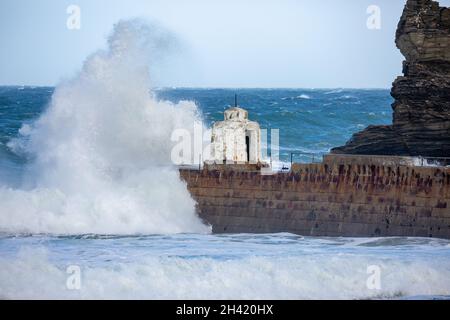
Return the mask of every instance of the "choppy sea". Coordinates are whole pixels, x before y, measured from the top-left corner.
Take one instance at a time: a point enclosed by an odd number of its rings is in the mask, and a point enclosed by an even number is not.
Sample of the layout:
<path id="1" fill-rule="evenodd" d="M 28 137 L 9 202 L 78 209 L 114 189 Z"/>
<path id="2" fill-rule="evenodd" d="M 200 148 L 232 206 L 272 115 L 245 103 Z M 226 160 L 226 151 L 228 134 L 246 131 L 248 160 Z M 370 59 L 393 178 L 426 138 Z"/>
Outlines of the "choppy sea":
<path id="1" fill-rule="evenodd" d="M 172 128 L 184 120 L 177 117 L 181 110 L 192 108 L 206 126 L 222 118 L 224 110 L 234 102 L 234 94 L 238 94 L 238 104 L 248 110 L 250 118 L 259 122 L 262 128 L 280 130 L 281 161 L 289 161 L 290 152 L 301 152 L 319 157 L 335 146 L 342 145 L 352 134 L 371 124 L 387 124 L 391 122 L 391 98 L 388 90 L 306 89 L 157 89 L 148 105 L 130 94 L 129 101 L 102 96 L 79 96 L 84 90 L 62 88 L 58 93 L 52 87 L 0 87 L 0 299 L 77 298 L 224 299 L 440 299 L 450 297 L 450 241 L 441 239 L 405 238 L 317 238 L 286 234 L 237 234 L 214 235 L 196 219 L 192 201 L 172 171 L 152 170 L 152 161 L 157 162 L 155 151 L 166 152 L 162 123 Z M 171 114 L 156 121 L 151 120 L 166 110 Z M 310 161 L 307 155 L 299 155 L 296 161 Z M 158 111 L 150 114 L 146 108 L 154 108 Z"/>

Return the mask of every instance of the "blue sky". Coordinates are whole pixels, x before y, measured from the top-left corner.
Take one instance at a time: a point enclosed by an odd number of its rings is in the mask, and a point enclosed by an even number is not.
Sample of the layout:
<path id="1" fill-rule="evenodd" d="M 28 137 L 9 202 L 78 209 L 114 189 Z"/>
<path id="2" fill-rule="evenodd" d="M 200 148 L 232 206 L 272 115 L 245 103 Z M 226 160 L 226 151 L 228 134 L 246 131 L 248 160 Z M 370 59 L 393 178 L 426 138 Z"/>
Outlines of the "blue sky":
<path id="1" fill-rule="evenodd" d="M 328 88 L 340 87 L 363 88 L 389 88 L 395 77 L 400 74 L 402 57 L 394 43 L 395 31 L 405 0 L 309 0 L 239 0 L 218 1 L 212 0 L 129 0 L 125 1 L 111 0 L 1 0 L 0 5 L 0 85 L 55 85 L 60 81 L 73 75 L 81 66 L 86 56 L 105 45 L 105 40 L 115 22 L 124 19 L 139 17 L 158 22 L 174 32 L 184 45 L 172 59 L 159 68 L 160 72 L 154 76 L 156 84 L 160 86 L 225 87 L 279 87 Z M 67 15 L 66 10 L 73 3 L 81 8 L 81 30 L 69 30 L 66 26 Z M 377 5 L 381 10 L 381 30 L 369 30 L 366 23 L 369 16 L 366 9 L 371 5 Z M 441 4 L 450 6 L 450 0 L 445 0 Z"/>

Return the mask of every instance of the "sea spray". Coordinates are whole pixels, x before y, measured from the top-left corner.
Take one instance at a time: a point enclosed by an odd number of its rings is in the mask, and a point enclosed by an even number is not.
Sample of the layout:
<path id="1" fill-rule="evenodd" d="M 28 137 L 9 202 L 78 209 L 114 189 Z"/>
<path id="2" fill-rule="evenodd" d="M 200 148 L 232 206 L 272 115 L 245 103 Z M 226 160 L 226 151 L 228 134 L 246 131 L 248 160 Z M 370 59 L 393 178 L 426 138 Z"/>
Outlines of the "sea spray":
<path id="1" fill-rule="evenodd" d="M 170 139 L 172 131 L 179 128 L 193 130 L 195 123 L 201 123 L 198 110 L 194 103 L 184 101 L 177 104 L 156 100 L 150 90 L 151 84 L 148 62 L 169 49 L 174 38 L 169 32 L 157 27 L 147 25 L 137 20 L 118 22 L 108 40 L 108 48 L 97 52 L 87 58 L 80 73 L 75 77 L 57 86 L 47 110 L 33 123 L 20 129 L 21 136 L 7 144 L 12 150 L 25 154 L 30 160 L 22 187 L 13 189 L 4 186 L 0 188 L 0 230 L 6 232 L 18 232 L 72 234 L 87 233 L 110 234 L 202 232 L 209 232 L 210 228 L 202 223 L 195 213 L 195 205 L 170 158 L 172 143 Z"/>

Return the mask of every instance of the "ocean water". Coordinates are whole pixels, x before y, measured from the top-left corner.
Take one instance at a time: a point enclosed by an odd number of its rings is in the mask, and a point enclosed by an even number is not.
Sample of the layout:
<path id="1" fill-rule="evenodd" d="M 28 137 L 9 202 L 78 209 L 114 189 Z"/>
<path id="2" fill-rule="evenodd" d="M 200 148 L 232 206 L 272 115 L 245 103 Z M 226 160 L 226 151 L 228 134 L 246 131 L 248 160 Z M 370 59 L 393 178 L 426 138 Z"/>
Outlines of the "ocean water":
<path id="1" fill-rule="evenodd" d="M 0 262 L 0 285 L 2 298 L 43 298 L 84 299 L 99 298 L 128 299 L 335 299 L 382 299 L 423 297 L 430 298 L 444 298 L 449 295 L 450 277 L 450 242 L 445 240 L 412 238 L 360 239 L 303 237 L 290 234 L 241 235 L 213 235 L 179 234 L 173 235 L 107 236 L 91 235 L 67 236 L 4 236 L 0 238 L 1 253 Z M 67 285 L 74 267 L 80 270 L 79 289 Z M 374 272 L 379 272 L 380 281 L 378 286 L 372 279 Z"/>
<path id="2" fill-rule="evenodd" d="M 4 228 L 8 225 L 2 217 L 0 244 L 0 298 L 68 298 L 83 299 L 100 298 L 129 299 L 133 298 L 170 299 L 240 298 L 245 299 L 350 299 L 445 298 L 450 295 L 450 241 L 439 239 L 401 238 L 313 238 L 288 234 L 240 235 L 213 235 L 206 233 L 191 233 L 135 234 L 140 230 L 128 225 L 131 235 L 100 234 L 65 234 L 64 230 L 58 230 L 57 234 L 41 233 L 40 229 Z M 304 151 L 319 155 L 346 141 L 352 133 L 370 124 L 389 123 L 391 99 L 387 90 L 218 89 L 158 89 L 157 98 L 175 103 L 185 100 L 194 101 L 199 108 L 206 126 L 221 118 L 224 109 L 232 102 L 234 93 L 238 92 L 240 104 L 249 110 L 251 118 L 261 123 L 262 128 L 280 128 L 281 156 L 288 162 L 289 152 Z M 49 106 L 55 88 L 0 87 L 0 180 L 3 190 L 29 189 L 19 186 L 29 172 L 28 163 L 34 161 L 29 156 L 15 152 L 11 142 L 19 136 L 24 124 L 33 124 Z M 80 270 L 80 289 L 73 289 L 68 285 L 73 265 Z M 369 285 L 374 271 L 379 270 L 379 286 Z M 41 208 L 32 214 L 45 214 Z M 12 214 L 2 208 L 1 215 Z M 22 203 L 15 202 L 15 206 L 22 207 Z"/>
<path id="3" fill-rule="evenodd" d="M 117 24 L 109 38 L 106 48 L 89 56 L 78 74 L 54 87 L 0 87 L 0 299 L 36 298 L 193 299 L 219 298 L 250 299 L 337 299 L 448 298 L 450 294 L 450 240 L 406 238 L 313 238 L 287 234 L 262 234 L 212 235 L 210 226 L 201 221 L 196 214 L 194 201 L 179 177 L 178 169 L 171 161 L 174 131 L 181 128 L 191 136 L 197 127 L 208 128 L 211 122 L 222 118 L 223 110 L 234 101 L 234 93 L 238 94 L 239 104 L 248 110 L 251 118 L 267 129 L 280 129 L 281 161 L 289 161 L 290 152 L 313 153 L 317 158 L 334 146 L 341 145 L 355 132 L 370 124 L 390 123 L 392 100 L 387 90 L 239 89 L 153 89 L 147 61 L 165 41 L 161 38 L 165 33 L 136 21 L 124 21 Z M 312 161 L 307 156 L 295 161 Z"/>
<path id="4" fill-rule="evenodd" d="M 270 145 L 270 134 L 273 129 L 279 129 L 280 158 L 281 162 L 290 162 L 290 154 L 295 153 L 293 160 L 297 162 L 311 162 L 314 154 L 316 162 L 332 148 L 345 144 L 352 134 L 372 124 L 391 124 L 392 113 L 391 104 L 393 100 L 388 90 L 384 89 L 359 90 L 349 89 L 221 89 L 162 88 L 153 90 L 157 99 L 178 103 L 182 101 L 192 101 L 198 106 L 203 124 L 210 128 L 213 122 L 223 120 L 223 112 L 234 103 L 234 95 L 238 94 L 238 104 L 249 111 L 250 119 L 258 122 L 268 133 L 268 141 Z M 17 136 L 19 129 L 25 124 L 29 124 L 38 118 L 48 105 L 55 88 L 51 87 L 33 87 L 11 86 L 0 88 L 0 179 L 12 182 L 22 173 L 26 159 L 15 154 L 7 144 Z"/>
<path id="5" fill-rule="evenodd" d="M 234 95 L 238 95 L 238 105 L 248 110 L 250 119 L 258 122 L 262 129 L 266 129 L 268 133 L 268 143 L 270 144 L 271 129 L 279 129 L 279 157 L 282 162 L 290 162 L 291 153 L 295 153 L 293 160 L 297 162 L 310 162 L 314 159 L 319 161 L 322 155 L 328 153 L 331 148 L 345 144 L 352 134 L 363 129 L 372 124 L 392 124 L 392 112 L 391 105 L 393 101 L 388 90 L 384 89 L 357 90 L 347 89 L 184 89 L 162 89 L 156 91 L 159 98 L 178 102 L 186 99 L 194 102 L 200 107 L 204 121 L 209 126 L 215 121 L 223 121 L 223 113 L 230 105 L 234 105 Z"/>

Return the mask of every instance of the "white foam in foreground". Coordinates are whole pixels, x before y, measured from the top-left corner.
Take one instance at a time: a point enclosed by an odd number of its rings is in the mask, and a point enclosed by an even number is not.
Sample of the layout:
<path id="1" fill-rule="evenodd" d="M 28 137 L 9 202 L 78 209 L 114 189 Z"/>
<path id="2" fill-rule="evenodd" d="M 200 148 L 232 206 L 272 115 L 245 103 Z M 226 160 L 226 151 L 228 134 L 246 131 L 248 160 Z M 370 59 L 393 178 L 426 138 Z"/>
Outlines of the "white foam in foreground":
<path id="1" fill-rule="evenodd" d="M 208 258 L 185 259 L 174 257 L 159 257 L 148 258 L 138 263 L 115 263 L 110 266 L 82 268 L 81 290 L 68 290 L 65 285 L 68 275 L 64 268 L 58 267 L 49 261 L 44 252 L 25 250 L 14 260 L 0 259 L 0 272 L 1 298 L 11 299 L 16 298 L 34 299 L 39 298 L 75 298 L 92 299 L 96 298 L 129 299 L 273 299 L 329 299 L 392 298 L 422 295 L 427 296 L 450 295 L 450 271 L 448 267 L 433 261 L 410 262 L 394 259 L 376 259 L 368 257 L 343 254 L 335 256 L 323 255 L 299 257 L 250 257 L 233 260 L 219 260 Z M 367 277 L 367 267 L 375 261 L 380 265 L 382 272 L 381 290 L 369 290 L 366 285 Z"/>
<path id="2" fill-rule="evenodd" d="M 130 299 L 134 298 L 169 299 L 353 299 L 380 298 L 402 298 L 450 296 L 450 245 L 448 240 L 413 238 L 381 238 L 369 239 L 301 237 L 289 234 L 257 235 L 212 235 L 176 234 L 126 237 L 89 235 L 65 237 L 34 236 L 30 237 L 0 237 L 0 298 L 75 298 L 90 299 L 97 298 Z M 71 275 L 65 269 L 72 265 L 79 266 L 81 285 L 79 290 L 71 290 L 65 285 Z M 379 269 L 379 288 L 373 277 L 374 266 Z"/>
<path id="3" fill-rule="evenodd" d="M 170 139 L 174 129 L 193 130 L 194 124 L 200 122 L 196 105 L 190 102 L 181 102 L 177 104 L 155 100 L 150 90 L 151 86 L 148 64 L 148 60 L 159 54 L 173 39 L 167 32 L 154 26 L 150 27 L 138 21 L 118 22 L 108 41 L 108 49 L 91 55 L 85 62 L 82 70 L 76 77 L 59 85 L 56 89 L 47 110 L 32 125 L 24 125 L 20 132 L 22 136 L 8 144 L 11 149 L 28 157 L 31 163 L 25 175 L 25 180 L 21 188 L 15 189 L 0 184 L 0 230 L 8 232 L 52 233 L 61 234 L 96 233 L 143 233 L 209 232 L 209 227 L 203 225 L 195 214 L 194 203 L 171 163 L 170 155 L 173 144 Z"/>

